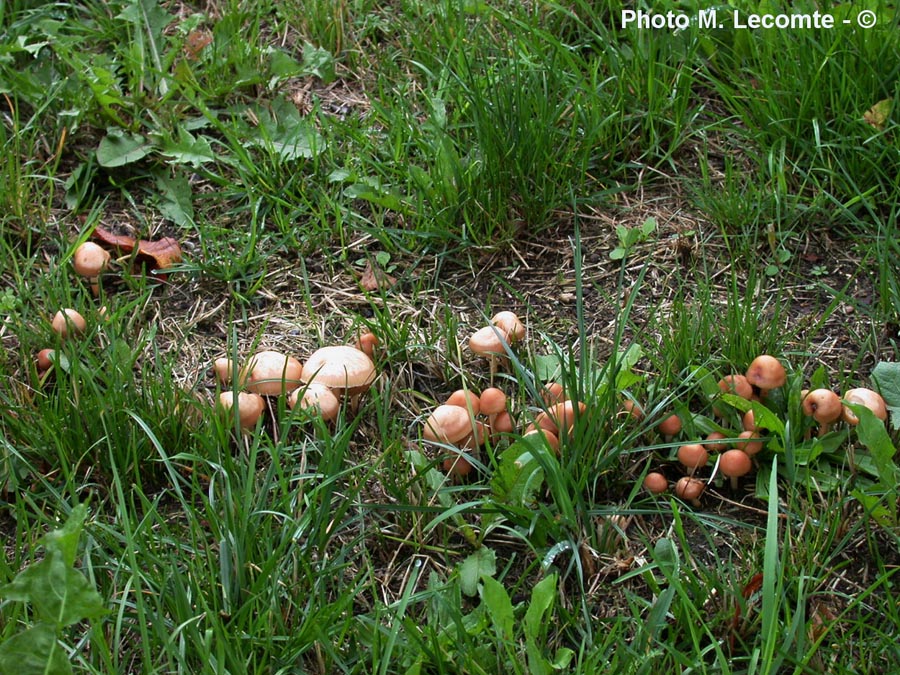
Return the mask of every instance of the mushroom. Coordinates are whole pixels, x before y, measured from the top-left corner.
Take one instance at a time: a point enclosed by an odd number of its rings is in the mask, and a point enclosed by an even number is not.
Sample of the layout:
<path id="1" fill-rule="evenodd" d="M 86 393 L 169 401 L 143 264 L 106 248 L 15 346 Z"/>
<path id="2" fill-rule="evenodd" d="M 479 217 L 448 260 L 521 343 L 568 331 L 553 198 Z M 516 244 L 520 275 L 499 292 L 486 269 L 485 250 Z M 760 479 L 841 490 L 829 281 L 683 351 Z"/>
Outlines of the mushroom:
<path id="1" fill-rule="evenodd" d="M 725 433 L 714 431 L 707 435 L 704 446 L 708 451 L 719 451 L 724 449 L 725 444 L 720 442 L 729 438 Z"/>
<path id="2" fill-rule="evenodd" d="M 35 364 L 40 374 L 48 370 L 53 366 L 53 362 L 55 355 L 54 349 L 45 348 L 38 351 L 35 357 Z"/>
<path id="3" fill-rule="evenodd" d="M 109 252 L 95 243 L 87 241 L 77 247 L 73 255 L 72 261 L 75 272 L 81 276 L 93 279 L 99 276 L 102 271 L 106 269 L 110 259 Z"/>
<path id="4" fill-rule="evenodd" d="M 463 408 L 471 411 L 473 415 L 478 415 L 481 411 L 481 400 L 479 396 L 470 390 L 459 389 L 453 392 L 444 403 L 447 405 L 451 405 Z"/>
<path id="5" fill-rule="evenodd" d="M 840 397 L 834 392 L 828 389 L 821 388 L 810 391 L 802 398 L 801 405 L 804 415 L 811 417 L 819 423 L 818 437 L 828 433 L 830 426 L 841 418 L 843 407 Z"/>
<path id="6" fill-rule="evenodd" d="M 564 388 L 562 384 L 558 382 L 548 382 L 542 387 L 541 394 L 541 398 L 548 406 L 566 400 Z"/>
<path id="7" fill-rule="evenodd" d="M 560 440 L 556 433 L 550 430 L 540 427 L 528 429 L 523 435 L 523 438 L 534 435 L 542 437 L 549 448 L 553 450 L 555 454 L 559 455 L 560 447 Z"/>
<path id="8" fill-rule="evenodd" d="M 677 414 L 671 414 L 660 422 L 658 426 L 658 430 L 662 435 L 665 442 L 668 443 L 682 430 L 682 423 Z"/>
<path id="9" fill-rule="evenodd" d="M 459 480 L 471 473 L 473 466 L 469 458 L 465 453 L 460 452 L 445 458 L 441 466 L 445 472 L 455 480 Z"/>
<path id="10" fill-rule="evenodd" d="M 466 409 L 458 406 L 444 404 L 437 406 L 425 422 L 422 433 L 423 438 L 428 441 L 445 443 L 459 447 L 463 446 L 469 436 L 473 434 L 473 424 Z"/>
<path id="11" fill-rule="evenodd" d="M 705 488 L 705 483 L 701 480 L 687 476 L 678 480 L 675 487 L 675 493 L 677 497 L 686 501 L 696 507 L 701 507 L 700 498 Z"/>
<path id="12" fill-rule="evenodd" d="M 491 387 L 486 389 L 482 392 L 480 400 L 481 404 L 481 413 L 488 416 L 488 423 L 491 430 L 493 430 L 496 423 L 497 415 L 505 411 L 506 407 L 507 397 L 503 391 L 495 387 Z"/>
<path id="13" fill-rule="evenodd" d="M 213 365 L 213 369 L 217 380 L 220 385 L 225 386 L 229 385 L 233 377 L 234 368 L 231 359 L 225 357 L 215 358 Z"/>
<path id="14" fill-rule="evenodd" d="M 761 451 L 763 447 L 763 443 L 760 439 L 759 441 L 760 435 L 757 431 L 744 431 L 737 435 L 740 440 L 735 443 L 735 448 L 745 453 L 751 457 Z"/>
<path id="15" fill-rule="evenodd" d="M 568 400 L 549 407 L 545 412 L 541 412 L 535 419 L 534 423 L 535 427 L 542 428 L 551 432 L 557 435 L 561 438 L 567 434 L 574 426 L 576 415 L 581 416 L 588 410 L 585 403 Z"/>
<path id="16" fill-rule="evenodd" d="M 666 478 L 662 473 L 656 472 L 650 472 L 645 476 L 643 483 L 643 487 L 649 492 L 654 495 L 658 495 L 664 493 L 668 488 L 668 482 Z"/>
<path id="17" fill-rule="evenodd" d="M 332 346 L 321 348 L 313 353 L 302 369 L 300 380 L 307 385 L 313 382 L 321 383 L 332 389 L 339 398 L 347 397 L 353 410 L 357 408 L 359 396 L 367 391 L 374 380 L 376 373 L 374 364 L 369 356 L 362 351 L 350 346 Z"/>
<path id="18" fill-rule="evenodd" d="M 492 325 L 477 330 L 469 339 L 469 349 L 475 354 L 488 358 L 490 366 L 490 373 L 492 377 L 496 374 L 498 361 L 505 363 L 506 348 L 509 343 L 507 334 L 501 328 Z"/>
<path id="19" fill-rule="evenodd" d="M 254 427 L 261 416 L 265 408 L 265 404 L 263 398 L 258 394 L 250 392 L 238 392 L 237 406 L 240 428 L 247 429 Z M 221 392 L 218 399 L 220 407 L 227 412 L 232 410 L 235 404 L 234 397 L 234 392 L 229 390 Z"/>
<path id="20" fill-rule="evenodd" d="M 720 454 L 718 467 L 722 474 L 730 478 L 732 490 L 738 490 L 738 478 L 743 476 L 750 472 L 752 468 L 752 462 L 750 456 L 743 451 L 738 449 L 732 449 Z"/>
<path id="21" fill-rule="evenodd" d="M 276 396 L 292 391 L 300 386 L 302 366 L 298 360 L 276 351 L 267 350 L 258 353 L 253 356 L 247 369 L 247 390 L 261 395 Z"/>
<path id="22" fill-rule="evenodd" d="M 769 355 L 760 355 L 752 361 L 745 375 L 748 382 L 752 385 L 760 390 L 760 396 L 764 398 L 770 390 L 783 386 L 786 381 L 786 372 L 783 366 L 777 358 Z"/>
<path id="23" fill-rule="evenodd" d="M 708 461 L 708 453 L 705 447 L 700 444 L 686 444 L 679 447 L 677 454 L 679 462 L 688 470 L 691 475 L 698 469 L 706 465 Z"/>
<path id="24" fill-rule="evenodd" d="M 843 396 L 844 401 L 851 403 L 863 405 L 871 410 L 876 417 L 884 422 L 887 418 L 887 410 L 885 402 L 881 395 L 871 389 L 865 388 L 854 388 L 845 392 Z M 859 421 L 858 416 L 849 408 L 843 405 L 842 416 L 845 422 L 852 426 L 856 426 Z"/>
<path id="25" fill-rule="evenodd" d="M 298 388 L 292 391 L 288 398 L 288 405 L 292 410 L 299 404 L 300 408 L 304 410 L 312 409 L 318 413 L 324 422 L 330 422 L 337 418 L 339 411 L 339 401 L 331 389 L 324 384 L 313 382 L 303 388 Z"/>
<path id="26" fill-rule="evenodd" d="M 359 336 L 354 347 L 358 349 L 366 354 L 370 359 L 374 359 L 375 348 L 379 345 L 379 339 L 373 332 L 366 332 Z"/>
<path id="27" fill-rule="evenodd" d="M 505 334 L 506 338 L 510 344 L 514 344 L 524 338 L 526 331 L 524 325 L 516 314 L 510 311 L 502 311 L 495 314 L 491 319 L 491 324 L 501 329 Z"/>
<path id="28" fill-rule="evenodd" d="M 86 329 L 86 322 L 83 316 L 74 309 L 65 308 L 58 311 L 53 318 L 51 324 L 53 329 L 60 337 L 64 339 L 70 336 L 77 336 L 83 334 Z"/>

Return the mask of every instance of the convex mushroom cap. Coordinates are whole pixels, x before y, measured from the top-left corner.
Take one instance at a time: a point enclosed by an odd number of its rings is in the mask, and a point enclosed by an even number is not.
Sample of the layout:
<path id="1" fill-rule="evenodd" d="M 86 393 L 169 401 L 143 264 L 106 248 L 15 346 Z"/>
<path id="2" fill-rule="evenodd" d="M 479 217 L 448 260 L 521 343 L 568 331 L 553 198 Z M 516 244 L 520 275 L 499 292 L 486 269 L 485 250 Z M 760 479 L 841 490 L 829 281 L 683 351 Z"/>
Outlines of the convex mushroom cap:
<path id="1" fill-rule="evenodd" d="M 843 398 L 846 402 L 857 404 L 861 404 L 869 408 L 878 419 L 884 421 L 887 419 L 887 410 L 885 402 L 881 395 L 871 389 L 865 388 L 853 388 L 844 393 Z M 857 425 L 859 421 L 858 416 L 851 410 L 847 407 L 843 406 L 842 414 L 844 421 L 853 426 Z"/>
<path id="2" fill-rule="evenodd" d="M 775 357 L 768 355 L 760 355 L 752 361 L 745 375 L 747 381 L 752 385 L 759 388 L 763 396 L 769 390 L 783 386 L 786 381 L 786 372 L 780 361 Z"/>
<path id="3" fill-rule="evenodd" d="M 98 276 L 108 265 L 110 258 L 109 252 L 95 243 L 91 242 L 84 242 L 76 248 L 72 259 L 74 271 L 81 276 L 90 278 Z"/>
<path id="4" fill-rule="evenodd" d="M 237 406 L 240 426 L 245 429 L 254 427 L 264 411 L 265 405 L 263 398 L 259 394 L 248 392 L 239 392 L 237 396 Z M 235 404 L 234 391 L 222 391 L 219 396 L 219 404 L 222 409 L 226 411 L 231 411 Z"/>
<path id="5" fill-rule="evenodd" d="M 298 388 L 291 392 L 288 399 L 288 407 L 294 409 L 298 404 L 301 409 L 317 411 L 324 421 L 329 422 L 337 418 L 340 407 L 339 401 L 331 389 L 325 385 L 317 382 L 313 382 L 303 388 Z"/>
<path id="6" fill-rule="evenodd" d="M 375 378 L 376 372 L 372 359 L 362 351 L 352 346 L 330 346 L 321 348 L 314 352 L 303 367 L 300 378 L 304 384 L 319 383 L 332 389 L 336 395 L 342 394 L 352 398 L 368 390 Z"/>
<path id="7" fill-rule="evenodd" d="M 247 372 L 247 391 L 263 395 L 275 396 L 292 391 L 300 386 L 302 366 L 298 360 L 276 351 L 266 350 L 258 353 L 251 358 Z"/>
<path id="8" fill-rule="evenodd" d="M 424 424 L 422 435 L 426 441 L 447 443 L 461 448 L 467 439 L 474 431 L 472 421 L 466 408 L 454 405 L 443 404 L 435 408 Z"/>
<path id="9" fill-rule="evenodd" d="M 65 308 L 58 311 L 53 318 L 51 324 L 53 329 L 60 337 L 64 339 L 71 336 L 78 336 L 85 332 L 87 325 L 83 316 L 74 309 Z"/>

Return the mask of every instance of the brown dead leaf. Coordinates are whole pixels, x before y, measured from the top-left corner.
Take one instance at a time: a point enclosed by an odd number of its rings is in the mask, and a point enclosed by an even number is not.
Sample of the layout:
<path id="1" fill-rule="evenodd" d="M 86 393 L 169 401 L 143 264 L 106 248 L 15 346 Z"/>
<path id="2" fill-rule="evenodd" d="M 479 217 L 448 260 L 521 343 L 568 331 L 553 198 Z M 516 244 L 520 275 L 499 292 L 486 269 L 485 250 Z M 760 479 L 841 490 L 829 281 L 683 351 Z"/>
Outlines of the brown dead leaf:
<path id="1" fill-rule="evenodd" d="M 368 261 L 359 282 L 361 288 L 365 291 L 373 292 L 381 290 L 388 290 L 394 286 L 397 282 L 396 278 L 392 276 L 380 268 L 372 265 L 371 261 Z"/>
<path id="2" fill-rule="evenodd" d="M 137 240 L 130 236 L 114 234 L 98 226 L 91 236 L 100 243 L 117 250 L 120 255 L 126 255 L 134 253 L 136 263 L 152 270 L 165 270 L 182 260 L 182 251 L 179 243 L 175 238 L 167 237 L 156 240 Z M 168 277 L 164 272 L 154 275 L 163 280 Z"/>
<path id="3" fill-rule="evenodd" d="M 203 29 L 195 29 L 188 34 L 184 46 L 184 53 L 188 60 L 197 60 L 205 47 L 212 43 L 213 39 L 213 35 L 209 30 Z"/>
<path id="4" fill-rule="evenodd" d="M 877 130 L 882 131 L 891 115 L 893 99 L 889 98 L 875 103 L 868 111 L 863 114 L 864 121 Z"/>

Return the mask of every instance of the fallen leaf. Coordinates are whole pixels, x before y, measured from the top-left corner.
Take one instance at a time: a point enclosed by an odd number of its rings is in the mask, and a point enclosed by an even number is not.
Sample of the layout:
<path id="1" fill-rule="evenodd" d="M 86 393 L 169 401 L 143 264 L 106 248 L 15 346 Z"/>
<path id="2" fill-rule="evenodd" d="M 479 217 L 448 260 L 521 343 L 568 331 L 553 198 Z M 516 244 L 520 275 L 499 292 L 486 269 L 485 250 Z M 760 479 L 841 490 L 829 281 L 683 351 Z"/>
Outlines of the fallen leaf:
<path id="1" fill-rule="evenodd" d="M 98 226 L 93 232 L 92 237 L 99 242 L 117 250 L 121 254 L 135 254 L 135 262 L 152 271 L 157 270 L 165 270 L 182 260 L 182 253 L 180 244 L 175 238 L 167 237 L 156 240 L 137 240 L 132 237 L 124 235 L 117 235 Z M 158 273 L 154 275 L 164 281 L 167 277 L 166 273 Z"/>
<path id="2" fill-rule="evenodd" d="M 190 60 L 195 60 L 199 58 L 200 54 L 206 46 L 212 43 L 213 39 L 213 35 L 210 31 L 203 29 L 195 29 L 188 34 L 184 46 L 184 50 L 186 57 Z"/>
<path id="3" fill-rule="evenodd" d="M 369 261 L 360 279 L 360 286 L 363 290 L 372 292 L 380 290 L 388 290 L 394 286 L 397 282 L 396 278 L 392 276 L 380 268 L 376 267 Z"/>
<path id="4" fill-rule="evenodd" d="M 868 111 L 863 114 L 863 119 L 871 126 L 879 131 L 883 130 L 891 114 L 893 102 L 893 99 L 889 98 L 875 103 Z"/>

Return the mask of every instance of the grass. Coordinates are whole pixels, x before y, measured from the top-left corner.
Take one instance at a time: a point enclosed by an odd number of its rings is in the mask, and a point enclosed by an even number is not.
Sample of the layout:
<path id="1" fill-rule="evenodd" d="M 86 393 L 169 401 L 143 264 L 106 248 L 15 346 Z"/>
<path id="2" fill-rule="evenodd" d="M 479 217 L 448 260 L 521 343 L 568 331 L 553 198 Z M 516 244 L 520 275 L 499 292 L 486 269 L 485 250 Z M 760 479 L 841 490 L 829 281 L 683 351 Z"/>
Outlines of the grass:
<path id="1" fill-rule="evenodd" d="M 896 122 L 897 19 L 889 2 L 875 2 L 876 29 L 649 31 L 619 25 L 619 3 L 396 2 L 349 1 L 219 2 L 205 8 L 146 0 L 48 4 L 21 0 L 0 6 L 1 171 L 0 197 L 0 524 L 8 542 L 0 563 L 0 671 L 45 672 L 43 663 L 24 665 L 17 646 L 39 655 L 57 647 L 53 673 L 548 673 L 553 672 L 892 673 L 896 662 L 898 533 L 895 421 L 844 427 L 818 440 L 798 407 L 803 388 L 862 386 L 877 363 L 898 357 Z M 356 414 L 345 408 L 332 426 L 275 398 L 254 430 L 216 409 L 211 359 L 274 348 L 302 357 L 323 345 L 353 341 L 363 329 L 378 334 L 377 380 Z M 678 445 L 719 429 L 736 436 L 738 412 L 752 406 L 766 420 L 766 446 L 738 490 L 713 478 L 698 506 L 640 488 L 646 473 L 661 470 L 672 484 L 686 472 L 674 460 Z M 469 452 L 474 472 L 456 480 L 441 468 L 462 450 L 421 440 L 426 416 L 456 388 L 505 390 L 517 430 Z M 99 226 L 147 239 L 178 238 L 185 257 L 161 283 L 117 256 L 97 295 L 69 269 L 71 252 Z M 788 382 L 761 404 L 730 401 L 723 421 L 712 413 L 720 376 L 742 371 L 758 353 L 775 354 L 788 368 Z M 468 351 L 466 338 L 504 308 L 523 316 L 529 333 L 496 375 Z M 541 437 L 521 434 L 549 408 L 540 390 L 552 378 L 584 405 L 555 453 Z M 80 615 L 64 622 L 38 585 L 22 588 L 55 561 Z M 61 306 L 81 310 L 90 327 L 80 340 L 60 340 L 48 322 Z M 683 434 L 667 441 L 655 428 L 674 411 L 683 420 Z M 393 276 L 366 292 L 358 284 L 367 263 Z M 50 373 L 38 372 L 33 356 L 44 346 L 56 350 Z M 661 3 L 655 11 L 693 11 L 689 3 Z M 642 416 L 623 413 L 625 399 L 640 405 Z"/>

